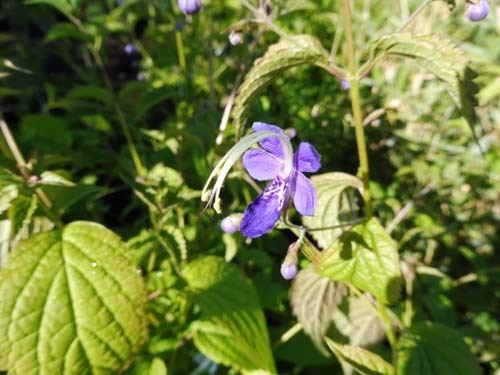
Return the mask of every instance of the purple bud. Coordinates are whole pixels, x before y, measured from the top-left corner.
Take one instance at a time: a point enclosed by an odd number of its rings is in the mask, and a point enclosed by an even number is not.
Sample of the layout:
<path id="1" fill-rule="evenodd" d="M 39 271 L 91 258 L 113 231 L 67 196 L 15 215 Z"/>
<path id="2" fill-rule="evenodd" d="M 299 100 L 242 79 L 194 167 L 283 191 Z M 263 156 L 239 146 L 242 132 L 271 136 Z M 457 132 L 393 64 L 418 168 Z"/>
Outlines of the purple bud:
<path id="1" fill-rule="evenodd" d="M 293 279 L 297 274 L 298 273 L 298 269 L 296 264 L 294 263 L 285 262 L 281 265 L 280 272 L 284 279 L 289 280 Z"/>
<path id="2" fill-rule="evenodd" d="M 231 234 L 232 234 L 239 230 L 240 224 L 242 218 L 242 214 L 240 213 L 238 214 L 233 214 L 228 216 L 222 220 L 220 225 L 222 230 L 226 233 Z"/>
<path id="3" fill-rule="evenodd" d="M 124 47 L 124 52 L 129 55 L 130 55 L 138 51 L 138 48 L 132 43 L 127 43 Z"/>
<path id="4" fill-rule="evenodd" d="M 183 20 L 179 20 L 176 22 L 175 29 L 177 31 L 182 31 L 182 30 L 184 26 L 184 22 Z"/>
<path id="5" fill-rule="evenodd" d="M 230 44 L 234 46 L 238 45 L 242 43 L 242 36 L 240 32 L 238 32 L 232 31 L 229 36 L 229 40 Z"/>
<path id="6" fill-rule="evenodd" d="M 340 84 L 342 89 L 347 91 L 348 90 L 350 89 L 350 83 L 346 80 L 341 80 Z"/>
<path id="7" fill-rule="evenodd" d="M 177 0 L 178 6 L 182 13 L 186 15 L 192 15 L 198 13 L 202 6 L 201 0 Z"/>
<path id="8" fill-rule="evenodd" d="M 467 17 L 468 17 L 470 21 L 477 22 L 482 20 L 487 17 L 488 14 L 490 9 L 489 5 L 487 0 L 480 0 L 476 3 L 470 3 L 467 9 Z"/>

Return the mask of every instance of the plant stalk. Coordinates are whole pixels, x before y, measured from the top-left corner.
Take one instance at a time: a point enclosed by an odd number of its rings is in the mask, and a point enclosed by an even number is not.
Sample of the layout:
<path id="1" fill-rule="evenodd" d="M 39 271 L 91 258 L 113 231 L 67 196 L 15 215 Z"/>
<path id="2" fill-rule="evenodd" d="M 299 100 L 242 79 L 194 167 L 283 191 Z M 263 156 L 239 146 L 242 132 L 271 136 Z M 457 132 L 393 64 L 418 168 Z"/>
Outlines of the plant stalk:
<path id="1" fill-rule="evenodd" d="M 357 69 L 357 65 L 355 59 L 352 26 L 352 17 L 350 5 L 351 0 L 343 0 L 343 9 L 344 27 L 346 43 L 346 53 L 347 53 L 350 89 L 350 95 L 352 111 L 355 125 L 356 140 L 359 160 L 359 174 L 363 184 L 363 198 L 365 205 L 365 211 L 368 219 L 373 215 L 373 211 L 371 199 L 371 193 L 369 185 L 369 163 L 367 153 L 366 141 L 364 132 L 359 85 L 360 78 L 356 75 Z"/>

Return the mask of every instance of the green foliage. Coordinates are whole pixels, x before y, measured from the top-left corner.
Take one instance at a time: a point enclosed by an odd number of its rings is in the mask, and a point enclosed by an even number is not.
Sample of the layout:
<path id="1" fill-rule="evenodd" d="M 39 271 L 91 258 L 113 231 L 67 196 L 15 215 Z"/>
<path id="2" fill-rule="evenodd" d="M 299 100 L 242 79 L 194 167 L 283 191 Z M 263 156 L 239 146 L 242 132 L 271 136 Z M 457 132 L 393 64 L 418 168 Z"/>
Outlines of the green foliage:
<path id="1" fill-rule="evenodd" d="M 131 356 L 139 349 L 146 337 L 146 324 L 144 306 L 144 289 L 143 282 L 120 239 L 112 232 L 100 225 L 88 222 L 73 222 L 63 229 L 38 234 L 21 243 L 0 272 L 0 293 L 2 301 L 0 313 L 0 331 L 3 338 L 0 348 L 1 365 L 13 374 L 39 373 L 43 374 L 66 373 L 86 373 L 114 374 L 129 364 Z"/>
<path id="2" fill-rule="evenodd" d="M 476 116 L 474 108 L 478 103 L 475 97 L 479 90 L 478 85 L 471 81 L 478 75 L 469 67 L 469 59 L 465 56 L 464 52 L 459 49 L 449 40 L 437 35 L 415 35 L 404 33 L 385 35 L 373 44 L 371 52 L 375 61 L 387 56 L 394 55 L 414 59 L 418 64 L 432 73 L 447 84 L 447 90 L 461 111 L 463 116 L 472 127 L 476 120 Z"/>
<path id="3" fill-rule="evenodd" d="M 376 219 L 370 219 L 368 222 L 356 225 L 352 229 L 345 231 L 335 244 L 322 254 L 319 272 L 330 279 L 349 283 L 364 291 L 372 293 L 377 299 L 383 303 L 391 304 L 397 302 L 399 299 L 402 280 L 399 268 L 399 258 L 395 243 Z"/>
<path id="4" fill-rule="evenodd" d="M 482 373 L 474 357 L 460 335 L 455 331 L 437 323 L 418 323 L 405 330 L 399 340 L 398 344 L 397 353 L 398 373 L 403 375 L 420 373 L 449 375 L 468 374 L 474 375 Z"/>
<path id="5" fill-rule="evenodd" d="M 252 101 L 256 98 L 263 88 L 275 80 L 284 71 L 291 68 L 306 65 L 315 65 L 319 66 L 326 65 L 328 61 L 328 53 L 317 39 L 308 35 L 298 35 L 284 38 L 279 42 L 270 46 L 264 55 L 255 61 L 253 66 L 247 74 L 239 88 L 232 112 L 236 134 L 239 134 L 246 119 L 246 114 Z"/>
<path id="6" fill-rule="evenodd" d="M 190 263 L 186 268 L 184 275 L 189 286 L 192 300 L 200 305 L 202 313 L 201 320 L 195 321 L 192 328 L 195 334 L 195 345 L 206 355 L 215 360 L 236 368 L 245 373 L 276 373 L 263 313 L 260 307 L 258 296 L 252 284 L 238 268 L 217 257 L 204 257 Z"/>
<path id="7" fill-rule="evenodd" d="M 344 361 L 350 365 L 361 374 L 368 375 L 392 375 L 395 373 L 392 365 L 388 363 L 379 356 L 367 350 L 360 348 L 336 343 L 328 338 L 325 338 L 328 346 L 340 360 Z"/>

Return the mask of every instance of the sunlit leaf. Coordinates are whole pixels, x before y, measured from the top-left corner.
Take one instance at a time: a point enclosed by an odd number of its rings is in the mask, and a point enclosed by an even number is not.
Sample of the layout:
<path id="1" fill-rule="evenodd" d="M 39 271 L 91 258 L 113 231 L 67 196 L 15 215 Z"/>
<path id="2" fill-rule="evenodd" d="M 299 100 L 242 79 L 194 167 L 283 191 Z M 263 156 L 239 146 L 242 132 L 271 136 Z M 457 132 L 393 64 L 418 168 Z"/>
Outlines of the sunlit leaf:
<path id="1" fill-rule="evenodd" d="M 318 202 L 313 216 L 302 216 L 303 224 L 309 228 L 327 228 L 351 221 L 358 217 L 357 212 L 357 206 L 355 198 L 355 190 L 362 192 L 362 181 L 355 176 L 340 172 L 332 172 L 313 176 L 311 180 L 316 190 Z M 312 230 L 311 235 L 317 242 L 320 247 L 324 249 L 328 248 L 342 232 L 341 228 L 313 231 Z"/>
<path id="2" fill-rule="evenodd" d="M 304 330 L 311 338 L 320 351 L 325 354 L 328 353 L 324 345 L 323 340 L 326 333 L 331 324 L 335 312 L 338 305 L 346 294 L 347 290 L 344 284 L 334 282 L 329 278 L 319 275 L 316 271 L 315 267 L 311 265 L 299 272 L 293 282 L 290 294 L 290 300 L 294 314 L 302 325 Z"/>
<path id="3" fill-rule="evenodd" d="M 245 120 L 246 113 L 251 103 L 261 91 L 265 87 L 269 84 L 284 71 L 293 67 L 304 65 L 326 65 L 328 61 L 328 52 L 324 49 L 319 41 L 313 37 L 308 35 L 298 35 L 285 38 L 275 44 L 271 45 L 263 56 L 255 61 L 253 66 L 246 76 L 243 82 L 239 88 L 232 112 L 236 132 L 238 135 Z"/>
<path id="4" fill-rule="evenodd" d="M 0 336 L 0 358 L 11 374 L 116 374 L 128 364 L 132 355 L 137 351 L 146 337 L 145 294 L 143 282 L 132 260 L 127 254 L 127 249 L 116 235 L 101 225 L 88 222 L 74 222 L 61 229 L 35 235 L 20 244 L 10 257 L 5 267 L 0 272 Z"/>
<path id="5" fill-rule="evenodd" d="M 202 353 L 213 360 L 238 369 L 244 373 L 254 373 L 259 371 L 263 374 L 276 372 L 272 355 L 264 316 L 259 303 L 258 296 L 252 284 L 240 269 L 218 257 L 208 256 L 196 260 L 188 265 L 183 272 L 188 283 L 192 300 L 200 306 L 202 313 L 202 319 L 194 323 L 193 328 L 195 332 L 195 344 Z"/>
<path id="6" fill-rule="evenodd" d="M 446 83 L 447 90 L 455 102 L 464 117 L 471 126 L 475 123 L 476 117 L 474 106 L 475 107 L 479 104 L 475 96 L 479 90 L 479 86 L 472 81 L 478 75 L 469 68 L 469 61 L 463 52 L 459 49 L 449 40 L 437 35 L 415 35 L 407 33 L 396 33 L 387 35 L 377 40 L 372 46 L 372 53 L 376 60 L 388 55 L 394 55 L 413 59 L 420 65 L 432 73 L 438 78 Z"/>
<path id="7" fill-rule="evenodd" d="M 367 222 L 358 225 L 343 233 L 336 243 L 323 253 L 319 272 L 333 280 L 349 283 L 364 291 L 371 293 L 382 303 L 395 303 L 399 298 L 400 289 L 402 282 L 399 266 L 399 257 L 395 243 L 376 219 L 372 218 Z"/>
<path id="8" fill-rule="evenodd" d="M 364 349 L 346 345 L 339 344 L 326 337 L 325 340 L 330 348 L 340 360 L 346 362 L 362 375 L 394 375 L 394 367 L 376 354 Z"/>
<path id="9" fill-rule="evenodd" d="M 405 375 L 419 374 L 438 375 L 480 375 L 482 372 L 474 356 L 459 334 L 455 331 L 445 326 L 435 323 L 418 323 L 403 331 L 397 346 L 397 365 L 398 374 Z"/>

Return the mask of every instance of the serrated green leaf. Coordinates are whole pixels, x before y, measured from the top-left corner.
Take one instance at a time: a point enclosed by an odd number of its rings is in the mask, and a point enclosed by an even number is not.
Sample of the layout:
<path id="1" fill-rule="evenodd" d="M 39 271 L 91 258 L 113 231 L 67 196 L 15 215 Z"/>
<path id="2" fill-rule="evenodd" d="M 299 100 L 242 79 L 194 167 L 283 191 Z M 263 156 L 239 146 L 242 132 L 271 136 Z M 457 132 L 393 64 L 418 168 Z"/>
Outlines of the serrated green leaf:
<path id="1" fill-rule="evenodd" d="M 329 354 L 323 342 L 325 334 L 332 323 L 332 320 L 337 307 L 347 293 L 347 289 L 344 284 L 334 282 L 329 278 L 319 275 L 313 265 L 310 266 L 300 271 L 293 282 L 290 294 L 290 300 L 294 314 L 302 325 L 304 330 L 311 338 L 314 343 L 323 354 Z"/>
<path id="2" fill-rule="evenodd" d="M 441 80 L 447 84 L 447 90 L 471 127 L 476 121 L 475 107 L 479 104 L 475 96 L 479 90 L 479 86 L 472 81 L 478 75 L 470 69 L 468 59 L 463 52 L 459 49 L 449 40 L 437 35 L 414 35 L 407 33 L 397 33 L 384 36 L 376 41 L 372 46 L 371 52 L 373 57 L 377 60 L 387 55 L 393 55 L 415 59 L 418 64 L 434 74 Z"/>
<path id="3" fill-rule="evenodd" d="M 478 375 L 482 373 L 476 359 L 459 334 L 455 331 L 445 326 L 435 323 L 417 323 L 403 332 L 398 342 L 397 349 L 397 370 L 400 375 L 426 374 L 431 375 Z"/>
<path id="4" fill-rule="evenodd" d="M 394 375 L 394 367 L 376 354 L 364 349 L 336 343 L 327 337 L 325 337 L 327 344 L 330 348 L 340 360 L 346 362 L 361 374 L 368 375 Z M 417 374 L 423 374 L 422 372 Z"/>
<path id="5" fill-rule="evenodd" d="M 115 234 L 99 224 L 87 222 L 73 222 L 63 229 L 40 233 L 20 243 L 16 251 L 12 253 L 5 266 L 0 272 L 0 337 L 0 357 L 11 375 L 46 374 L 116 374 L 128 364 L 132 355 L 138 350 L 146 336 L 145 291 L 142 279 L 122 242 Z"/>
<path id="6" fill-rule="evenodd" d="M 354 191 L 357 190 L 362 194 L 362 181 L 355 176 L 340 172 L 334 172 L 313 176 L 311 180 L 316 190 L 317 196 L 317 204 L 314 216 L 302 216 L 303 224 L 309 228 L 325 228 L 334 226 L 354 220 L 358 216 L 356 212 L 357 206 L 355 200 Z M 343 233 L 341 228 L 316 231 L 311 232 L 311 235 L 316 241 L 321 248 L 326 249 Z"/>
<path id="7" fill-rule="evenodd" d="M 351 229 L 343 233 L 336 243 L 322 254 L 319 273 L 336 281 L 342 281 L 353 285 L 362 290 L 373 294 L 380 303 L 397 303 L 402 282 L 399 266 L 399 257 L 395 243 L 376 219 L 372 218 L 367 222 L 355 226 Z"/>
<path id="8" fill-rule="evenodd" d="M 349 297 L 346 309 L 341 308 L 337 309 L 333 315 L 333 321 L 339 333 L 349 339 L 349 344 L 353 346 L 358 346 L 365 347 L 374 345 L 380 343 L 385 337 L 385 329 L 383 323 L 378 314 L 376 314 L 366 301 L 359 298 Z"/>
<path id="9" fill-rule="evenodd" d="M 255 99 L 262 89 L 272 82 L 280 73 L 290 68 L 307 64 L 320 66 L 328 64 L 328 53 L 317 39 L 309 35 L 299 35 L 287 37 L 281 40 L 277 43 L 270 46 L 264 55 L 260 58 L 256 60 L 253 66 L 246 76 L 238 91 L 238 94 L 235 100 L 232 112 L 236 134 L 239 135 L 247 112 L 251 102 Z"/>
<path id="10" fill-rule="evenodd" d="M 202 319 L 194 323 L 193 328 L 195 332 L 194 342 L 198 349 L 205 355 L 215 361 L 234 367 L 244 373 L 262 373 L 272 374 L 276 373 L 263 312 L 260 306 L 257 294 L 252 284 L 240 269 L 215 256 L 208 256 L 193 261 L 184 269 L 184 275 L 189 286 L 192 300 L 200 306 L 202 313 Z"/>

